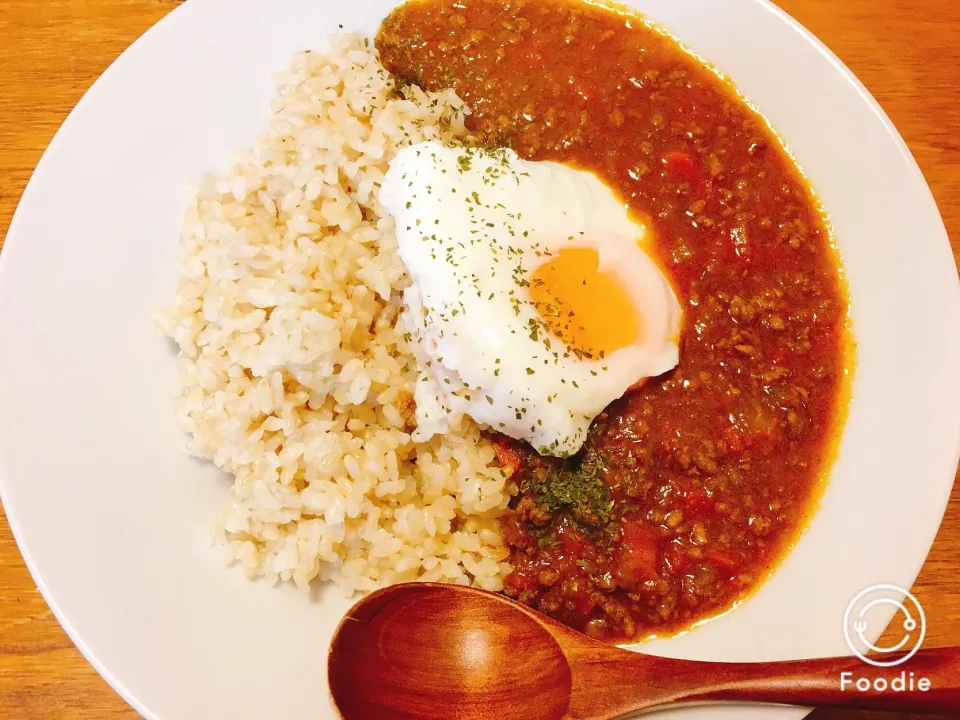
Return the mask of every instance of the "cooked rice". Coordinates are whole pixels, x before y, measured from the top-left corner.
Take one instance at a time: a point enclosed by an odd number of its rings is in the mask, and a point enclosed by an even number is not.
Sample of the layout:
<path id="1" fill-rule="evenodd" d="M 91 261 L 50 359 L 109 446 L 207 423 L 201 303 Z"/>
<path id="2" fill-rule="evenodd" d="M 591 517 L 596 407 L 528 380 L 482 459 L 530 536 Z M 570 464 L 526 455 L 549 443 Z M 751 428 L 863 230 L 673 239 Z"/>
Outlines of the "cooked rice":
<path id="1" fill-rule="evenodd" d="M 399 89 L 365 39 L 350 34 L 333 39 L 329 53 L 300 53 L 284 77 L 269 125 L 252 149 L 241 152 L 229 174 L 202 181 L 188 210 L 183 230 L 179 288 L 171 308 L 157 318 L 163 331 L 179 344 L 183 386 L 175 408 L 191 437 L 188 449 L 236 476 L 228 501 L 214 529 L 216 542 L 252 576 L 293 582 L 304 588 L 315 579 L 334 581 L 348 594 L 408 580 L 446 581 L 500 590 L 508 553 L 500 538 L 498 519 L 507 507 L 510 489 L 489 442 L 472 423 L 427 442 L 413 442 L 413 394 L 419 370 L 405 336 L 400 295 L 409 282 L 397 252 L 392 221 L 376 197 L 390 158 L 401 146 L 430 139 L 450 141 L 463 136 L 463 104 L 452 91 L 428 94 L 415 87 Z"/>

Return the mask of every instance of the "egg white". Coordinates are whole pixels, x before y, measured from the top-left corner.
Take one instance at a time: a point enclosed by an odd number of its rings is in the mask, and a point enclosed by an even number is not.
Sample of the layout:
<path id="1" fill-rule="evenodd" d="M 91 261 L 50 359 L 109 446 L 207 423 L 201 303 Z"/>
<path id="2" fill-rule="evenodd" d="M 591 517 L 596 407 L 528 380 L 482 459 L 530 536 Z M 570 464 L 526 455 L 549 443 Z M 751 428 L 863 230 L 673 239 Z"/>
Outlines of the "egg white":
<path id="1" fill-rule="evenodd" d="M 400 255 L 413 281 L 404 296 L 407 322 L 423 372 L 415 395 L 418 440 L 457 426 L 464 415 L 514 438 L 527 441 L 542 454 L 566 457 L 581 448 L 592 419 L 641 379 L 662 374 L 677 364 L 681 309 L 672 290 L 656 264 L 639 248 L 646 230 L 631 219 L 623 203 L 595 175 L 552 162 L 526 162 L 509 149 L 487 150 L 448 147 L 429 141 L 401 150 L 391 163 L 380 191 L 380 200 L 394 218 Z M 563 247 L 592 246 L 598 253 L 601 271 L 616 273 L 643 323 L 641 340 L 596 360 L 577 355 L 558 338 L 542 331 L 532 332 L 542 319 L 529 299 L 528 275 Z"/>

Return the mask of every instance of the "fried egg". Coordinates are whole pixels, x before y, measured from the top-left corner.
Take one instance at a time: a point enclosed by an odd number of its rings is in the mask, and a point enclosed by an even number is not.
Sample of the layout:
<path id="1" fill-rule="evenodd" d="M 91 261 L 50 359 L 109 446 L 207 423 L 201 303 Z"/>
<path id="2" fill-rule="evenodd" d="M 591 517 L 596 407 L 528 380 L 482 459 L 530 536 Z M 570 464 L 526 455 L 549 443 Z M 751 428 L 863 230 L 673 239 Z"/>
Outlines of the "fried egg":
<path id="1" fill-rule="evenodd" d="M 415 395 L 418 440 L 457 426 L 465 415 L 511 437 L 528 442 L 541 454 L 566 457 L 580 450 L 591 422 L 605 407 L 643 379 L 662 374 L 677 365 L 681 308 L 664 274 L 644 250 L 647 229 L 631 217 L 622 201 L 594 174 L 551 162 L 524 161 L 514 151 L 448 147 L 428 141 L 401 150 L 393 159 L 380 189 L 380 200 L 395 220 L 399 252 L 412 280 L 404 294 L 405 320 L 422 371 Z"/>

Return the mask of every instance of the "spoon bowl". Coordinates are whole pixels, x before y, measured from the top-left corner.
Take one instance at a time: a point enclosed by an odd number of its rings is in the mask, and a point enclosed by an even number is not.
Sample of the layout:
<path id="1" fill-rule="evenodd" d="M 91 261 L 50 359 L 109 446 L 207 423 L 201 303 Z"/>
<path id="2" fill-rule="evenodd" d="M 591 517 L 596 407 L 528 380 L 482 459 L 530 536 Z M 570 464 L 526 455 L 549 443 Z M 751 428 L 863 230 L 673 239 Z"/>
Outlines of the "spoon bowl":
<path id="1" fill-rule="evenodd" d="M 328 659 L 328 681 L 334 703 L 345 720 L 404 718 L 482 720 L 517 717 L 545 720 L 565 718 L 609 718 L 676 702 L 723 700 L 955 713 L 960 709 L 960 648 L 920 650 L 903 667 L 930 681 L 930 690 L 856 692 L 841 685 L 841 672 L 865 674 L 872 669 L 854 657 L 846 657 L 767 663 L 712 663 L 653 657 L 594 640 L 499 594 L 461 586 L 411 582 L 386 588 L 358 602 L 343 619 L 333 638 Z"/>
<path id="2" fill-rule="evenodd" d="M 392 708 L 409 717 L 436 718 L 485 718 L 514 714 L 519 707 L 533 707 L 537 711 L 528 717 L 546 720 L 561 717 L 568 707 L 572 676 L 562 648 L 539 623 L 505 598 L 476 591 L 451 597 L 446 585 L 397 585 L 378 592 L 356 606 L 342 622 L 332 640 L 329 665 L 329 681 L 332 694 L 343 717 L 384 717 L 383 695 L 389 697 Z M 425 706 L 423 697 L 444 698 L 445 702 Z M 369 692 L 374 681 L 380 692 Z"/>

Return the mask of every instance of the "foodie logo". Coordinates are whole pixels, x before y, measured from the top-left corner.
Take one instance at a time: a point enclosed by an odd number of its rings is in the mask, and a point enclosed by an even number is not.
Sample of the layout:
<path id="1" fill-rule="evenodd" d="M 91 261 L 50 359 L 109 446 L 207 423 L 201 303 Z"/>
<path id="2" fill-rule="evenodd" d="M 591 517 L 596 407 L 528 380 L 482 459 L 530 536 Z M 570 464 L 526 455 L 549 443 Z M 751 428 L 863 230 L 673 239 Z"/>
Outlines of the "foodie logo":
<path id="1" fill-rule="evenodd" d="M 891 584 L 879 584 L 870 587 L 857 594 L 847 607 L 844 619 L 844 633 L 848 646 L 862 661 L 876 667 L 892 667 L 904 663 L 919 650 L 925 635 L 925 617 L 922 607 L 913 595 L 906 590 Z M 868 638 L 877 636 L 883 629 L 882 622 L 886 615 L 880 610 L 893 606 L 895 614 L 889 625 L 893 640 L 880 645 L 873 644 Z"/>

